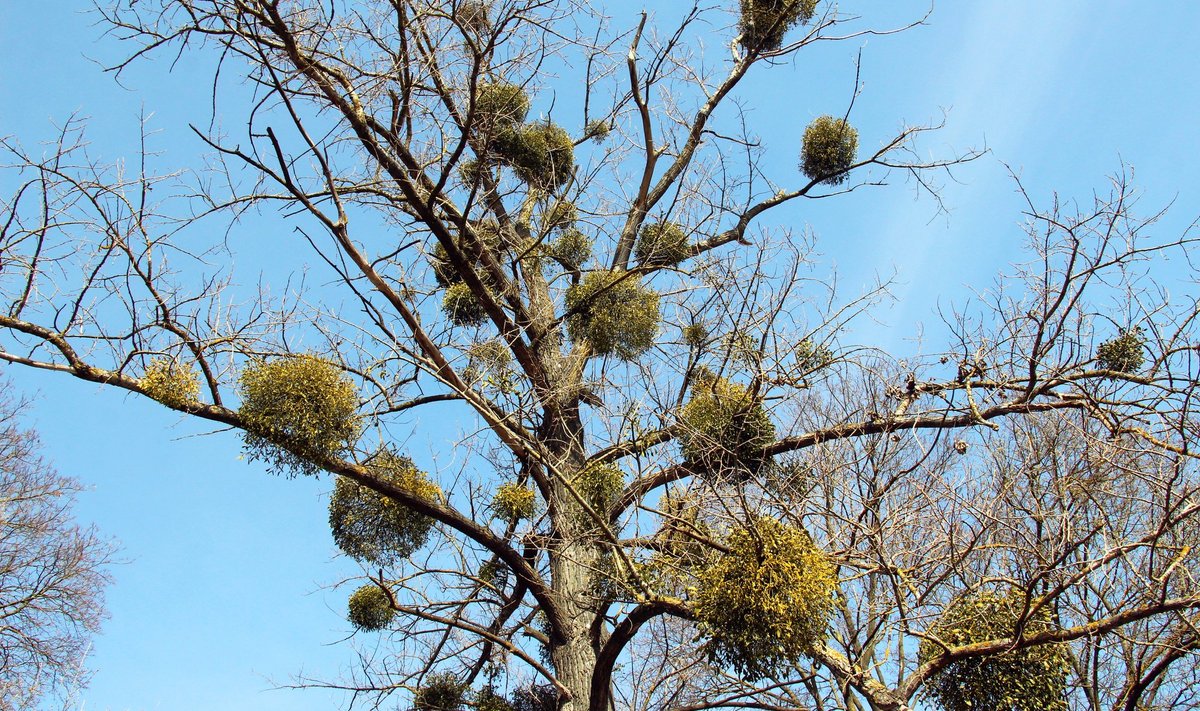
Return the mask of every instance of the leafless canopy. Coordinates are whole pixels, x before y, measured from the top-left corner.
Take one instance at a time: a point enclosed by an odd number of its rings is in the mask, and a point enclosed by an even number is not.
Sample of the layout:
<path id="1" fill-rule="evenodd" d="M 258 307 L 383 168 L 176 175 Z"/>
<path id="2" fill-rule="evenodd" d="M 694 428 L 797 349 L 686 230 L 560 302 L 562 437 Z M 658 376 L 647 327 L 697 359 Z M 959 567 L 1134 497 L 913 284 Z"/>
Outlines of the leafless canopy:
<path id="1" fill-rule="evenodd" d="M 110 545 L 89 528 L 82 528 L 73 521 L 71 506 L 79 483 L 56 473 L 39 455 L 37 435 L 19 426 L 20 404 L 7 396 L 0 404 L 0 709 L 33 709 L 51 698 L 68 698 L 88 680 L 84 660 L 104 614 L 103 590 L 109 580 L 104 568 L 111 551 Z"/>
<path id="2" fill-rule="evenodd" d="M 1025 649 L 1067 649 L 1070 662 L 1041 708 L 1196 708 L 1197 585 L 1195 428 L 1196 302 L 1153 280 L 1153 260 L 1183 253 L 1195 236 L 1151 234 L 1159 215 L 1140 216 L 1123 175 L 1089 205 L 1027 206 L 1027 257 L 961 310 L 942 315 L 951 338 L 935 355 L 882 354 L 844 341 L 842 328 L 877 296 L 847 301 L 811 274 L 811 237 L 769 221 L 777 208 L 910 178 L 936 197 L 934 177 L 976 154 L 924 160 L 913 145 L 930 126 L 909 126 L 886 138 L 851 135 L 853 104 L 825 108 L 805 176 L 770 174 L 761 159 L 767 146 L 738 109 L 742 79 L 759 72 L 788 76 L 813 44 L 888 31 L 822 2 L 779 15 L 766 0 L 675 8 L 673 25 L 657 26 L 646 15 L 609 17 L 575 0 L 143 0 L 103 11 L 111 34 L 133 48 L 117 73 L 146 55 L 214 61 L 213 113 L 192 126 L 207 169 L 161 176 L 150 146 L 135 171 L 91 159 L 79 123 L 68 124 L 46 159 L 7 138 L 8 171 L 18 186 L 0 202 L 0 358 L 143 394 L 179 412 L 232 428 L 372 492 L 400 537 L 422 547 L 390 566 L 365 565 L 360 627 L 380 627 L 393 645 L 337 684 L 368 703 L 463 692 L 478 707 L 513 695 L 521 709 L 544 699 L 570 710 L 619 708 L 906 709 L 949 671 L 999 668 Z M 712 630 L 697 622 L 696 591 L 737 532 L 766 516 L 804 530 L 836 567 L 837 594 L 824 640 L 757 675 L 714 664 Z M 294 425 L 272 429 L 247 416 L 244 371 L 304 353 L 332 366 L 360 395 L 355 420 L 319 447 L 300 446 Z M 954 605 L 986 593 L 1021 600 L 1012 619 L 977 638 L 939 636 L 938 622 Z M 457 428 L 455 461 L 422 478 L 401 455 L 404 444 L 440 441 Z M 792 23 L 782 32 L 738 20 L 747 12 Z M 727 28 L 725 49 L 701 51 L 712 28 Z"/>

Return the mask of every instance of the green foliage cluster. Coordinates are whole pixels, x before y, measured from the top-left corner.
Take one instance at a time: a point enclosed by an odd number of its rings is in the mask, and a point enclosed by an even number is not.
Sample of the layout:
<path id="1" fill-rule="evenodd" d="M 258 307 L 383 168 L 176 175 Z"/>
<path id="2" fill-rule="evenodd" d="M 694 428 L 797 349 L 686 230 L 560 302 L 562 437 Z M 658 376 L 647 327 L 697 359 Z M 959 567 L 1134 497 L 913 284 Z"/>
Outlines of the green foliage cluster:
<path id="1" fill-rule="evenodd" d="M 476 185 L 480 180 L 482 176 L 482 172 L 485 168 L 483 163 L 476 159 L 468 159 L 459 163 L 458 170 L 458 175 L 465 185 L 470 186 Z"/>
<path id="2" fill-rule="evenodd" d="M 245 424 L 244 444 L 250 458 L 267 461 L 275 472 L 314 474 L 321 470 L 321 462 L 344 454 L 359 434 L 358 395 L 355 386 L 334 363 L 309 353 L 253 363 L 242 371 L 239 382 L 242 404 L 237 413 Z"/>
<path id="3" fill-rule="evenodd" d="M 1128 373 L 1134 373 L 1141 369 L 1145 362 L 1144 349 L 1146 341 L 1140 328 L 1135 328 L 1130 330 L 1122 330 L 1118 336 L 1101 344 L 1097 350 L 1098 366 L 1102 369 Z"/>
<path id="4" fill-rule="evenodd" d="M 556 711 L 558 707 L 559 695 L 557 691 L 551 684 L 532 684 L 517 689 L 512 693 L 512 711 Z"/>
<path id="5" fill-rule="evenodd" d="M 498 589 L 504 586 L 508 577 L 508 568 L 496 557 L 492 557 L 485 561 L 480 567 L 478 573 L 478 578 L 485 583 Z"/>
<path id="6" fill-rule="evenodd" d="M 491 508 L 496 517 L 508 523 L 514 523 L 518 521 L 531 518 L 536 510 L 536 494 L 534 490 L 516 481 L 502 483 L 496 490 L 491 503 Z"/>
<path id="7" fill-rule="evenodd" d="M 439 242 L 435 242 L 428 256 L 438 286 L 443 288 L 462 282 L 462 278 L 449 259 L 446 248 Z M 501 244 L 500 227 L 494 220 L 483 220 L 472 223 L 472 228 L 477 238 L 483 243 L 483 247 L 494 252 L 500 249 Z M 455 241 L 456 246 L 467 258 L 485 281 L 487 275 L 480 262 L 478 251 L 471 249 L 465 235 L 459 234 Z"/>
<path id="8" fill-rule="evenodd" d="M 621 561 L 611 550 L 604 550 L 597 560 L 591 573 L 589 592 L 596 600 L 596 608 L 617 601 L 636 601 L 639 590 L 633 583 L 631 574 L 625 561 Z M 644 580 L 648 571 L 645 564 L 633 563 L 639 575 Z"/>
<path id="9" fill-rule="evenodd" d="M 464 377 L 468 382 L 481 384 L 503 392 L 510 392 L 514 385 L 514 374 L 511 364 L 512 360 L 510 350 L 499 340 L 493 339 L 475 343 L 467 349 L 468 365 L 463 371 Z"/>
<path id="10" fill-rule="evenodd" d="M 838 584 L 835 567 L 804 530 L 784 524 L 770 517 L 758 517 L 745 527 L 734 530 L 727 541 L 728 548 L 710 568 L 700 573 L 697 593 L 693 601 L 697 620 L 709 639 L 704 646 L 712 662 L 731 667 L 745 678 L 752 681 L 774 674 L 822 644 L 833 608 Z"/>
<path id="11" fill-rule="evenodd" d="M 395 610 L 387 593 L 376 584 L 368 584 L 357 589 L 350 597 L 348 603 L 348 619 L 357 629 L 367 631 L 378 631 L 386 628 L 391 622 L 395 615 Z"/>
<path id="12" fill-rule="evenodd" d="M 611 131 L 611 126 L 607 121 L 600 119 L 596 119 L 588 122 L 585 127 L 584 131 L 584 135 L 597 143 L 601 142 L 608 136 Z"/>
<path id="13" fill-rule="evenodd" d="M 468 685 L 459 680 L 453 672 L 442 672 L 429 675 L 421 686 L 415 691 L 413 698 L 413 711 L 462 711 Z"/>
<path id="14" fill-rule="evenodd" d="M 808 22 L 815 13 L 817 0 L 741 0 L 741 15 L 739 25 L 742 46 L 752 51 L 768 51 L 778 49 L 782 44 L 786 32 L 796 25 Z"/>
<path id="15" fill-rule="evenodd" d="M 193 370 L 168 357 L 158 357 L 150 361 L 140 382 L 148 395 L 158 401 L 171 407 L 181 407 L 198 402 L 200 389 L 199 382 Z"/>
<path id="16" fill-rule="evenodd" d="M 483 323 L 487 317 L 487 313 L 482 302 L 465 282 L 457 282 L 448 287 L 443 297 L 442 306 L 443 311 L 452 322 L 459 326 L 474 326 Z"/>
<path id="17" fill-rule="evenodd" d="M 637 278 L 624 272 L 612 271 L 596 271 L 588 274 L 567 292 L 566 303 L 568 310 L 575 311 L 567 320 L 568 335 L 574 343 L 587 341 L 597 355 L 614 355 L 623 360 L 634 360 L 653 345 L 660 321 L 659 294 L 648 287 L 642 285 Z"/>
<path id="18" fill-rule="evenodd" d="M 480 0 L 460 0 L 455 15 L 455 19 L 463 29 L 476 35 L 482 36 L 490 30 L 491 26 L 489 15 L 489 4 Z"/>
<path id="19" fill-rule="evenodd" d="M 744 387 L 726 379 L 708 375 L 697 376 L 692 397 L 681 410 L 679 440 L 684 458 L 694 466 L 700 476 L 713 480 L 743 480 L 759 472 L 768 459 L 764 449 L 775 440 L 775 428 L 761 402 Z"/>
<path id="20" fill-rule="evenodd" d="M 592 241 L 582 232 L 574 228 L 564 230 L 555 241 L 549 245 L 549 256 L 572 269 L 579 269 L 591 258 L 593 247 Z"/>
<path id="21" fill-rule="evenodd" d="M 624 485 L 624 473 L 616 464 L 606 463 L 593 463 L 579 470 L 573 479 L 572 484 L 583 499 L 598 513 L 602 515 L 614 504 Z"/>
<path id="22" fill-rule="evenodd" d="M 574 202 L 567 200 L 557 200 L 548 206 L 542 217 L 543 225 L 546 230 L 566 230 L 573 227 L 578 218 L 578 210 Z"/>
<path id="23" fill-rule="evenodd" d="M 723 345 L 731 360 L 737 363 L 748 367 L 755 368 L 761 363 L 762 353 L 759 340 L 750 334 L 743 331 L 736 331 L 725 335 Z"/>
<path id="24" fill-rule="evenodd" d="M 521 87 L 505 82 L 495 82 L 478 85 L 475 107 L 476 116 L 488 127 L 500 129 L 511 128 L 519 125 L 525 120 L 531 105 L 529 97 Z M 482 13 L 486 22 L 486 7 Z"/>
<path id="25" fill-rule="evenodd" d="M 707 560 L 713 549 L 697 538 L 713 538 L 713 533 L 710 526 L 700 517 L 701 511 L 698 503 L 691 495 L 672 495 L 668 493 L 663 496 L 658 506 L 662 514 L 662 523 L 657 536 L 660 540 L 660 550 L 662 554 L 669 557 L 673 565 L 688 568 L 698 566 Z"/>
<path id="26" fill-rule="evenodd" d="M 509 700 L 497 692 L 494 687 L 489 685 L 481 688 L 474 695 L 471 702 L 472 707 L 477 711 L 513 711 L 513 707 Z"/>
<path id="27" fill-rule="evenodd" d="M 858 147 L 858 132 L 846 120 L 825 115 L 817 118 L 806 128 L 802 141 L 801 170 L 809 179 L 819 179 L 822 184 L 836 185 L 845 182 L 849 177 L 847 171 L 854 162 Z"/>
<path id="28" fill-rule="evenodd" d="M 425 544 L 434 520 L 386 496 L 344 477 L 338 479 L 329 503 L 329 523 L 335 543 L 344 553 L 361 562 L 388 565 L 405 558 Z M 438 500 L 441 495 L 440 489 L 406 457 L 385 450 L 372 458 L 369 469 L 386 482 L 428 500 Z"/>
<path id="29" fill-rule="evenodd" d="M 669 222 L 652 222 L 644 225 L 641 230 L 635 246 L 635 259 L 640 266 L 650 267 L 673 266 L 681 262 L 689 256 L 690 252 L 687 236 L 680 225 Z"/>
<path id="30" fill-rule="evenodd" d="M 562 187 L 570 178 L 574 165 L 574 143 L 566 130 L 555 124 L 546 121 L 507 128 L 498 132 L 492 146 L 500 160 L 513 169 L 518 178 L 527 184 L 543 190 L 555 190 Z"/>
<path id="31" fill-rule="evenodd" d="M 686 344 L 693 348 L 699 348 L 705 345 L 710 335 L 709 329 L 703 323 L 693 323 L 683 327 L 682 332 L 683 339 Z"/>
<path id="32" fill-rule="evenodd" d="M 1065 698 L 1066 683 L 1071 663 L 1069 648 L 1066 643 L 1050 643 L 981 657 L 976 656 L 954 660 L 931 675 L 926 682 L 924 693 L 946 711 L 977 711 L 982 708 L 1006 711 L 1065 711 L 1068 707 Z M 1009 639 L 1014 636 L 1019 619 L 1027 608 L 1027 598 L 1023 592 L 1015 590 L 1007 594 L 986 591 L 962 596 L 951 602 L 927 633 L 951 648 L 988 641 Z M 1055 629 L 1049 607 L 1044 607 L 1027 620 L 1024 630 L 1027 635 Z M 929 639 L 923 639 L 918 650 L 918 661 L 923 664 L 941 655 L 944 647 Z"/>
<path id="33" fill-rule="evenodd" d="M 795 360 L 797 369 L 803 372 L 810 372 L 826 366 L 834 360 L 834 355 L 831 349 L 824 345 L 816 343 L 810 339 L 806 338 L 797 345 L 794 351 Z"/>

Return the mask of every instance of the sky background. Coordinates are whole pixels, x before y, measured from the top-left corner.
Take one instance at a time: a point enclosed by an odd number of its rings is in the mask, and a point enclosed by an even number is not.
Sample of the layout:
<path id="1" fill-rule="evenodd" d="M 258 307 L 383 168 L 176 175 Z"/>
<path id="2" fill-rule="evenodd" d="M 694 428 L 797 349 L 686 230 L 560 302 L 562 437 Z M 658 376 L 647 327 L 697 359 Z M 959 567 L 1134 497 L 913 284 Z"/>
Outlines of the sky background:
<path id="1" fill-rule="evenodd" d="M 1200 26 L 1200 3 L 1181 0 L 1146 3 L 1105 1 L 947 0 L 938 4 L 926 24 L 903 34 L 819 45 L 789 66 L 757 75 L 742 88 L 754 129 L 773 147 L 767 158 L 779 176 L 794 170 L 800 135 L 812 117 L 844 111 L 861 49 L 863 92 L 852 116 L 863 150 L 871 149 L 902 124 L 946 120 L 947 127 L 921 145 L 936 157 L 986 145 L 992 154 L 956 170 L 942 193 L 948 214 L 905 182 L 829 201 L 805 202 L 784 216 L 794 228 L 810 228 L 819 236 L 820 273 L 838 267 L 844 294 L 856 293 L 878 275 L 896 275 L 896 302 L 844 339 L 886 346 L 897 353 L 940 350 L 935 309 L 963 299 L 968 289 L 986 289 L 1003 265 L 1020 257 L 1022 206 L 1007 164 L 1043 206 L 1054 192 L 1087 203 L 1124 164 L 1143 191 L 1143 213 L 1176 203 L 1157 233 L 1178 235 L 1200 211 L 1200 91 L 1196 82 L 1195 28 Z M 330 589 L 357 569 L 336 555 L 326 524 L 327 478 L 284 479 L 241 460 L 239 437 L 183 422 L 159 406 L 85 383 L 9 367 L 0 370 L 21 392 L 37 397 L 26 422 L 41 432 L 47 457 L 91 488 L 80 497 L 77 515 L 120 543 L 122 553 L 107 597 L 111 616 L 88 661 L 97 674 L 78 707 L 89 709 L 328 709 L 342 698 L 332 692 L 272 690 L 301 676 L 331 679 L 357 660 L 343 612 L 348 589 Z M 77 0 L 0 0 L 0 131 L 32 147 L 72 114 L 90 115 L 93 152 L 108 159 L 122 156 L 136 138 L 139 112 L 149 112 L 165 157 L 189 160 L 201 150 L 185 129 L 208 97 L 202 66 L 186 63 L 171 71 L 166 55 L 136 70 L 120 88 L 92 60 L 110 60 L 121 53 Z M 922 15 L 923 2 L 843 2 L 840 7 L 884 26 Z M 447 447 L 458 426 L 418 420 L 413 443 L 433 455 Z M 613 3 L 616 19 L 644 3 Z M 668 15 L 679 5 L 650 3 L 650 11 Z M 709 45 L 718 50 L 726 38 L 715 35 Z"/>

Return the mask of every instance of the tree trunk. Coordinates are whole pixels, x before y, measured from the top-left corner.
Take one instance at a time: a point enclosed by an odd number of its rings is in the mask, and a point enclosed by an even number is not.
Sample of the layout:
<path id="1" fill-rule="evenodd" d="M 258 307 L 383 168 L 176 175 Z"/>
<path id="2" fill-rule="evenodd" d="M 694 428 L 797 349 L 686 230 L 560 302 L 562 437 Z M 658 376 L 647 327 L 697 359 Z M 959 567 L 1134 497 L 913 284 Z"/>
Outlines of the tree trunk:
<path id="1" fill-rule="evenodd" d="M 589 592 L 596 556 L 595 547 L 589 543 L 563 545 L 552 565 L 553 584 L 559 604 L 565 629 L 561 630 L 561 639 L 552 641 L 551 656 L 559 681 L 570 690 L 571 698 L 559 707 L 563 711 L 589 711 L 592 679 L 596 664 L 596 651 L 593 646 L 590 633 L 593 612 Z"/>

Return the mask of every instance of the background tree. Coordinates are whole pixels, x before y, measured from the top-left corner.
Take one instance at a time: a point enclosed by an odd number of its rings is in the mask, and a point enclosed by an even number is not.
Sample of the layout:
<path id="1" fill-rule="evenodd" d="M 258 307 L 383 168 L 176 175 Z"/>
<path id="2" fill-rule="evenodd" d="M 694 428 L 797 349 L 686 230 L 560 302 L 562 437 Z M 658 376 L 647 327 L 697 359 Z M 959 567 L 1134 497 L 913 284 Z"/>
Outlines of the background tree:
<path id="1" fill-rule="evenodd" d="M 37 435 L 18 424 L 22 404 L 8 395 L 0 403 L 0 707 L 7 709 L 34 709 L 55 698 L 66 698 L 86 684 L 89 675 L 84 664 L 93 636 L 104 616 L 103 590 L 109 580 L 104 568 L 111 552 L 110 544 L 74 522 L 71 509 L 78 482 L 57 474 L 39 455 Z"/>
<path id="2" fill-rule="evenodd" d="M 1148 274 L 1150 258 L 1187 247 L 1192 237 L 1151 240 L 1121 176 L 1108 195 L 1079 210 L 1029 208 L 1029 261 L 947 321 L 954 339 L 933 356 L 871 354 L 844 341 L 844 326 L 872 300 L 846 301 L 805 277 L 812 245 L 792 230 L 762 230 L 771 210 L 909 175 L 932 191 L 931 176 L 975 154 L 918 160 L 919 126 L 869 140 L 854 128 L 853 105 L 813 108 L 820 118 L 797 130 L 799 174 L 765 175 L 760 144 L 735 99 L 751 72 L 778 73 L 816 43 L 876 30 L 824 3 L 747 0 L 731 8 L 694 8 L 660 35 L 644 16 L 615 27 L 576 3 L 145 1 L 107 13 L 112 31 L 133 44 L 131 62 L 147 54 L 209 52 L 221 58 L 210 130 L 198 129 L 216 169 L 185 184 L 90 159 L 74 123 L 46 160 L 6 141 L 17 186 L 5 201 L 3 359 L 137 392 L 177 411 L 244 431 L 247 453 L 282 473 L 340 475 L 329 518 L 339 547 L 364 564 L 364 579 L 348 601 L 350 621 L 365 634 L 387 633 L 396 650 L 340 684 L 383 697 L 402 691 L 420 708 L 660 707 L 905 708 L 923 693 L 945 706 L 1102 707 L 1189 703 L 1196 591 L 1188 532 L 1195 515 L 1192 396 L 1194 303 L 1167 299 Z M 283 216 L 328 278 L 303 289 L 247 291 L 249 250 L 212 239 L 212 223 L 256 214 Z M 422 472 L 404 452 L 415 408 L 442 408 L 476 431 L 462 440 L 464 471 Z M 693 63 L 700 27 L 728 26 L 729 59 Z M 948 675 L 970 673 L 995 699 L 941 693 Z M 287 255 L 271 255 L 261 269 L 283 280 Z M 580 97 L 555 89 L 559 75 L 587 88 Z"/>

